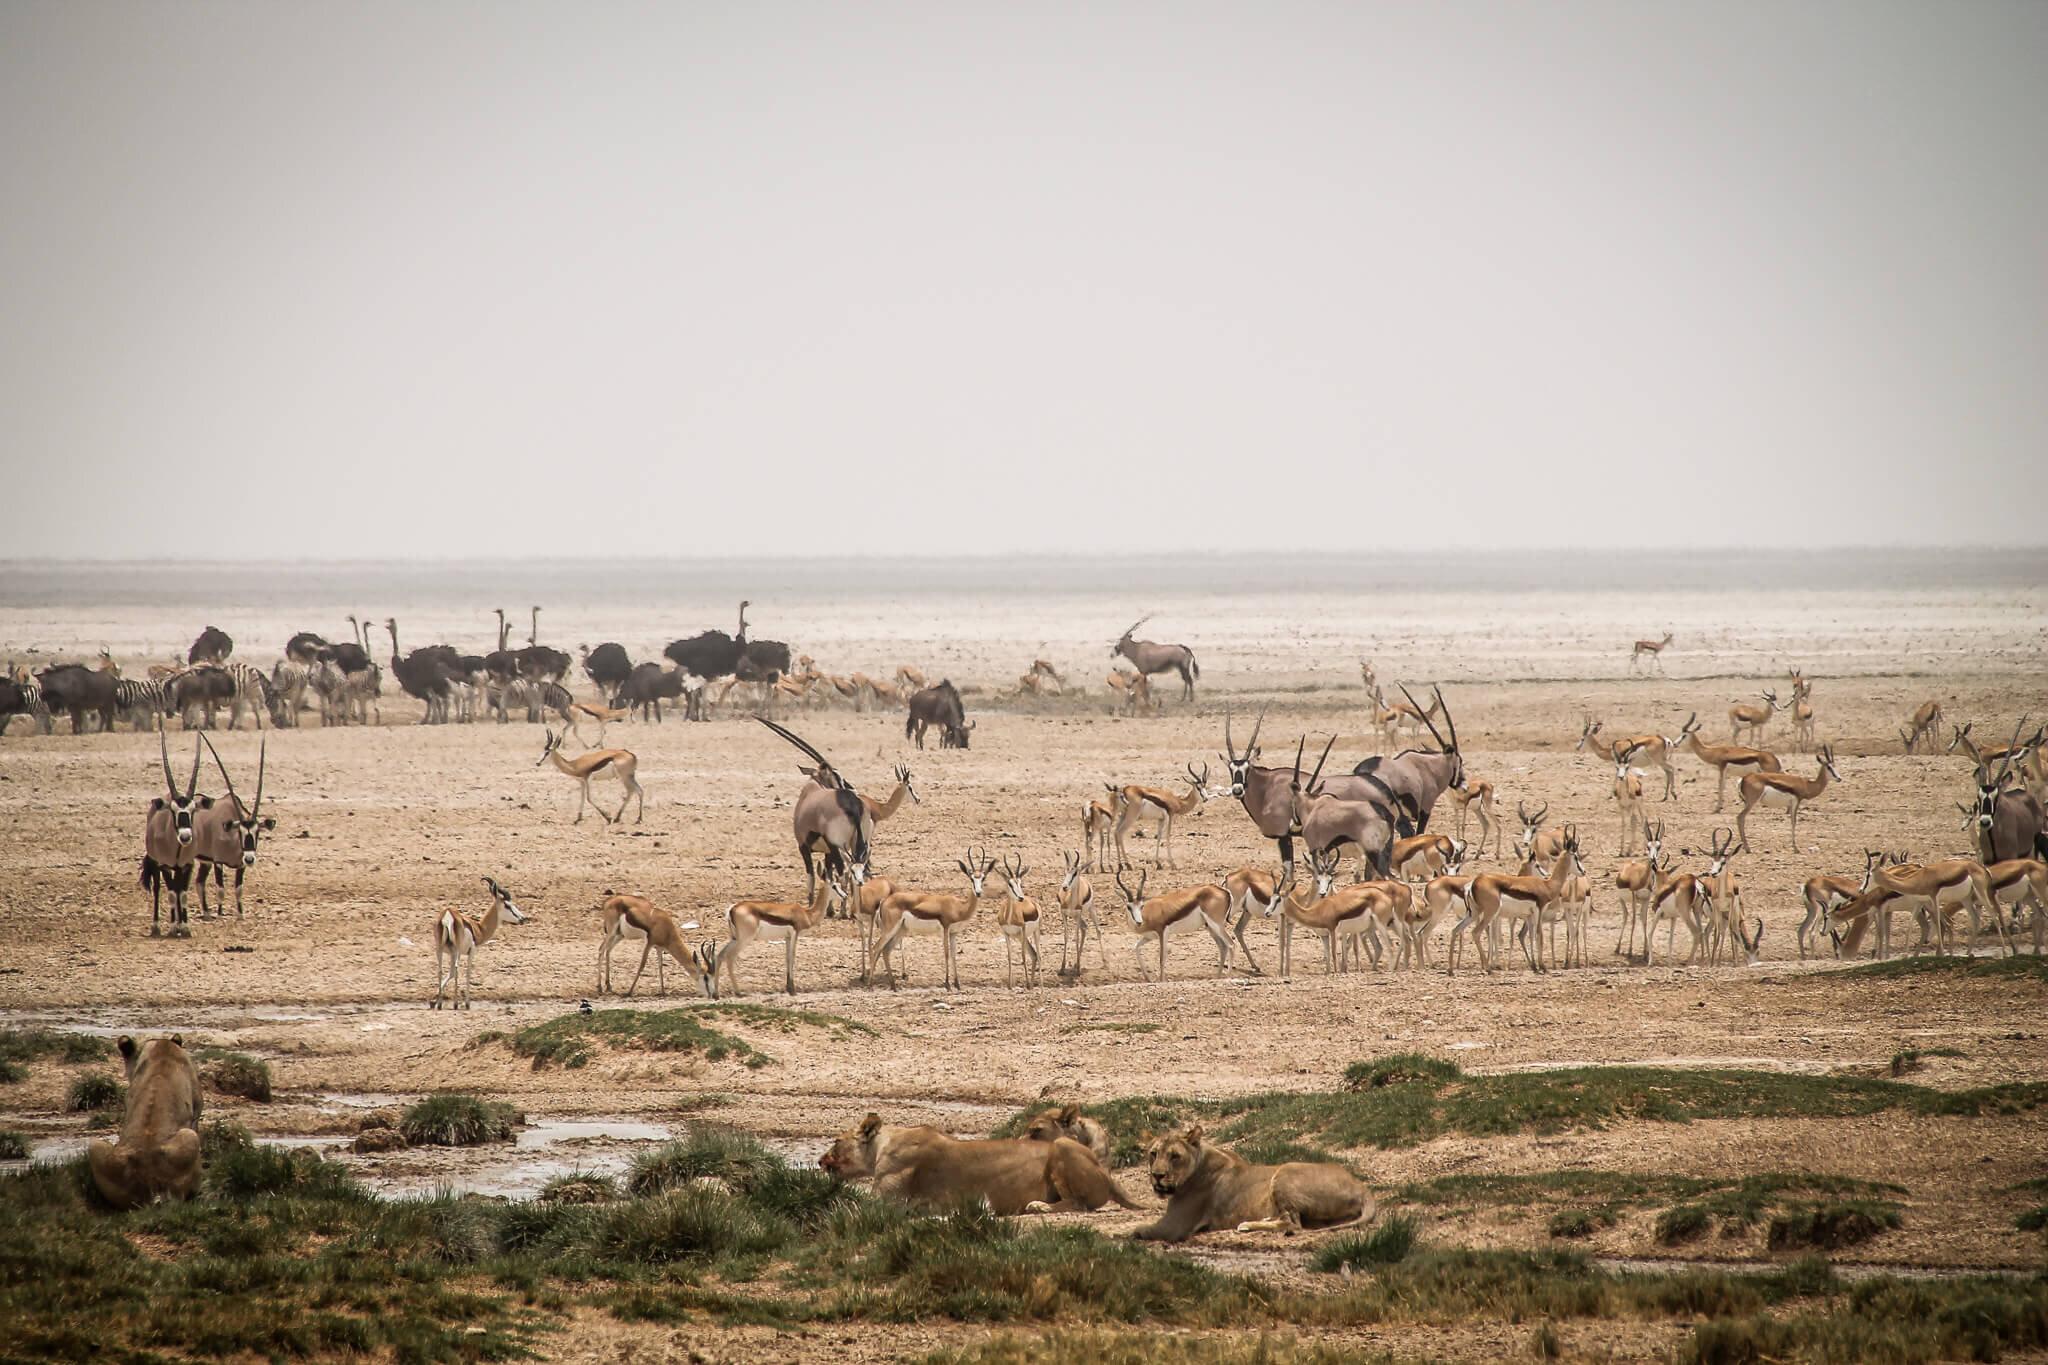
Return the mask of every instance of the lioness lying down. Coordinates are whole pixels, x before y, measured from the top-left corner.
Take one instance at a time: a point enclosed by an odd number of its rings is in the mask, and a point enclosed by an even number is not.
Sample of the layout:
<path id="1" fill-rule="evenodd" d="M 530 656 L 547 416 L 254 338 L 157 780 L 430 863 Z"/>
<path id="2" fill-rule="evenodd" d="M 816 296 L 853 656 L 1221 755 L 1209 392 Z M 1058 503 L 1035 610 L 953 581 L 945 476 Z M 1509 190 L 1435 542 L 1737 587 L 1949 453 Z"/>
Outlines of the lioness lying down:
<path id="1" fill-rule="evenodd" d="M 997 1214 L 1092 1211 L 1112 1202 L 1130 1209 L 1138 1208 L 1119 1191 L 1106 1169 L 1087 1147 L 1064 1137 L 1049 1142 L 1020 1139 L 961 1140 L 928 1126 L 886 1126 L 871 1112 L 857 1128 L 839 1136 L 819 1163 L 823 1170 L 845 1180 L 870 1179 L 876 1192 L 915 1204 L 940 1207 L 983 1198 Z"/>
<path id="2" fill-rule="evenodd" d="M 92 1177 L 103 1198 L 116 1209 L 131 1209 L 161 1196 L 188 1200 L 196 1193 L 201 1172 L 200 1140 L 197 1128 L 202 1103 L 198 1075 L 179 1034 L 138 1047 L 132 1037 L 122 1036 L 117 1045 L 126 1065 L 128 1083 L 123 1120 L 117 1140 L 92 1142 L 87 1153 Z"/>
<path id="3" fill-rule="evenodd" d="M 1107 1129 L 1098 1121 L 1082 1114 L 1077 1105 L 1068 1105 L 1058 1110 L 1048 1110 L 1035 1115 L 1026 1127 L 1025 1135 L 1027 1139 L 1049 1142 L 1065 1136 L 1089 1149 L 1107 1169 L 1110 1164 L 1112 1148 Z"/>
<path id="4" fill-rule="evenodd" d="M 1343 1167 L 1333 1163 L 1290 1163 L 1274 1166 L 1251 1165 L 1228 1148 L 1205 1142 L 1201 1127 L 1154 1140 L 1146 1154 L 1153 1189 L 1169 1201 L 1162 1218 L 1132 1233 L 1135 1238 L 1179 1242 L 1205 1230 L 1267 1231 L 1333 1227 L 1368 1220 L 1377 1209 L 1366 1186 Z"/>

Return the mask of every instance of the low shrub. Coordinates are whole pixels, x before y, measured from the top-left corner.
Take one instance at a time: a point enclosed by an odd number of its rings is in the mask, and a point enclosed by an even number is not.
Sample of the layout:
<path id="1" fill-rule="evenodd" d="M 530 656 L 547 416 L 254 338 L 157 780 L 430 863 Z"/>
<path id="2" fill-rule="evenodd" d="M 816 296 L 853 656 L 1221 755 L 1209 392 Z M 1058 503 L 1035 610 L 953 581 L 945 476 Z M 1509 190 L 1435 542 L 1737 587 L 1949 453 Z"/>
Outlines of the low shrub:
<path id="1" fill-rule="evenodd" d="M 467 1146 L 510 1139 L 523 1120 L 510 1105 L 460 1093 L 432 1095 L 407 1107 L 400 1116 L 398 1129 L 409 1145 Z"/>

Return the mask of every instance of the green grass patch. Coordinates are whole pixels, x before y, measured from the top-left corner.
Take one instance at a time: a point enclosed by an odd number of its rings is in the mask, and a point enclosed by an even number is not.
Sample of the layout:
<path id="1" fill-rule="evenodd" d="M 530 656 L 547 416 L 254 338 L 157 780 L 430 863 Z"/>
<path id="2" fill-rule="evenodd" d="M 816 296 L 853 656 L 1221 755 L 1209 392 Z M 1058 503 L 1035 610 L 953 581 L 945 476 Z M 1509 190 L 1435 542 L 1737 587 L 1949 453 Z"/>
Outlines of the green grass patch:
<path id="1" fill-rule="evenodd" d="M 237 1096 L 257 1102 L 268 1103 L 272 1096 L 272 1079 L 268 1064 L 247 1054 L 217 1049 L 201 1049 L 195 1056 L 204 1082 L 218 1093 Z"/>
<path id="2" fill-rule="evenodd" d="M 742 1025 L 793 1033 L 800 1028 L 812 1028 L 847 1036 L 879 1037 L 877 1031 L 868 1025 L 843 1016 L 812 1010 L 776 1006 L 740 1001 L 723 1001 L 693 1007 L 689 1012 Z"/>
<path id="3" fill-rule="evenodd" d="M 1575 1208 L 1560 1211 L 1551 1215 L 1548 1224 L 1549 1235 L 1554 1238 L 1567 1239 L 1583 1239 L 1612 1224 L 1613 1218 L 1603 1210 Z"/>
<path id="4" fill-rule="evenodd" d="M 1396 1214 L 1383 1219 L 1368 1231 L 1338 1236 L 1323 1243 L 1311 1259 L 1312 1269 L 1328 1273 L 1342 1270 L 1394 1264 L 1406 1260 L 1418 1240 L 1419 1222 L 1413 1215 Z"/>
<path id="5" fill-rule="evenodd" d="M 1264 1333 L 1203 1336 L 1109 1331 L 1098 1329 L 1037 1334 L 1004 1334 L 964 1349 L 938 1352 L 924 1357 L 925 1365 L 1392 1365 L 1396 1358 L 1386 1353 L 1363 1353 L 1353 1346 L 1331 1346 L 1301 1341 L 1293 1335 Z"/>
<path id="6" fill-rule="evenodd" d="M 600 1046 L 618 1050 L 697 1053 L 712 1063 L 732 1059 L 752 1069 L 769 1065 L 773 1060 L 743 1040 L 705 1024 L 702 1017 L 712 1009 L 746 1009 L 793 1016 L 802 1012 L 771 1010 L 769 1006 L 732 1006 L 643 1011 L 618 1009 L 571 1013 L 520 1030 L 511 1037 L 511 1048 L 518 1055 L 531 1058 L 536 1069 L 552 1064 L 576 1069 L 596 1058 Z M 730 1016 L 747 1023 L 757 1022 L 735 1014 Z"/>
<path id="7" fill-rule="evenodd" d="M 1207 1124 L 1211 1135 L 1224 1143 L 1293 1142 L 1343 1149 L 1407 1147 L 1448 1135 L 1550 1134 L 1629 1122 L 1689 1122 L 1695 1120 L 1859 1117 L 1887 1111 L 1965 1117 L 2028 1112 L 2048 1101 L 2048 1082 L 2030 1081 L 1951 1091 L 1874 1077 L 1797 1075 L 1745 1070 L 1697 1070 L 1651 1067 L 1585 1067 L 1490 1076 L 1467 1075 L 1441 1059 L 1405 1055 L 1352 1066 L 1343 1091 L 1313 1093 L 1267 1092 L 1214 1101 L 1143 1096 L 1081 1107 L 1112 1130 L 1117 1164 L 1129 1164 L 1142 1154 L 1144 1131 L 1164 1132 L 1192 1122 Z M 1007 1120 L 996 1135 L 1015 1135 L 1043 1105 L 1033 1105 Z"/>
<path id="8" fill-rule="evenodd" d="M 2014 957 L 1982 958 L 1922 954 L 1870 962 L 1840 970 L 1841 975 L 1882 978 L 1901 978 L 1937 974 L 2004 979 L 2048 981 L 2048 958 L 2027 954 Z"/>
<path id="9" fill-rule="evenodd" d="M 586 1205 L 610 1203 L 619 1198 L 618 1182 L 611 1176 L 595 1172 L 574 1171 L 553 1177 L 546 1182 L 536 1197 L 541 1204 Z"/>
<path id="10" fill-rule="evenodd" d="M 1802 1248 L 1836 1248 L 1859 1244 L 1901 1225 L 1901 1214 L 1894 1203 L 1866 1200 L 1849 1200 L 1803 1204 L 1772 1216 L 1768 1230 L 1768 1245 L 1774 1250 Z"/>
<path id="11" fill-rule="evenodd" d="M 6 1130 L 0 1132 L 0 1160 L 26 1160 L 30 1156 L 31 1146 L 27 1136 L 17 1131 Z"/>
<path id="12" fill-rule="evenodd" d="M 400 1116 L 398 1129 L 409 1145 L 466 1146 L 512 1139 L 515 1130 L 523 1121 L 512 1106 L 466 1094 L 452 1093 L 430 1096 L 407 1107 Z"/>
<path id="13" fill-rule="evenodd" d="M 51 1058 L 63 1064 L 81 1064 L 102 1060 L 110 1054 L 111 1048 L 105 1039 L 89 1035 L 49 1029 L 30 1028 L 26 1029 L 0 1029 L 0 1062 L 20 1065 Z M 18 1074 L 7 1079 L 20 1079 Z"/>
<path id="14" fill-rule="evenodd" d="M 112 1111 L 122 1105 L 125 1093 L 124 1085 L 112 1076 L 101 1072 L 90 1072 L 75 1077 L 67 1090 L 66 1108 L 71 1112 Z"/>

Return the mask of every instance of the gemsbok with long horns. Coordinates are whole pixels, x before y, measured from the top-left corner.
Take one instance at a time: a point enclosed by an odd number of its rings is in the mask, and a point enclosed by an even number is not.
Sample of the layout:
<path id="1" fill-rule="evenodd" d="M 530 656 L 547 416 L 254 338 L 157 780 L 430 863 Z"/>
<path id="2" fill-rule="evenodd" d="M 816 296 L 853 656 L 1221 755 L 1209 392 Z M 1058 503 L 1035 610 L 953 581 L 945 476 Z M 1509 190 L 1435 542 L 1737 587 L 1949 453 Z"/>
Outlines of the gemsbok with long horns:
<path id="1" fill-rule="evenodd" d="M 1133 632 L 1149 620 L 1149 616 L 1140 619 L 1125 631 L 1110 651 L 1110 658 L 1121 657 L 1129 660 L 1141 676 L 1147 677 L 1168 672 L 1177 672 L 1183 684 L 1183 701 L 1191 701 L 1195 694 L 1195 683 L 1200 677 L 1199 666 L 1191 649 L 1183 644 L 1161 644 L 1151 641 L 1134 639 Z"/>
<path id="2" fill-rule="evenodd" d="M 201 738 L 216 763 L 229 793 L 225 798 L 216 799 L 197 812 L 194 819 L 194 846 L 203 919 L 214 913 L 207 903 L 206 881 L 209 870 L 214 877 L 220 914 L 225 914 L 224 869 L 233 865 L 236 918 L 242 918 L 244 878 L 257 862 L 260 835 L 275 829 L 276 820 L 261 816 L 267 753 L 267 740 L 259 747 L 259 768 L 253 804 L 245 808 L 217 751 L 203 733 Z"/>
<path id="3" fill-rule="evenodd" d="M 152 893 L 152 937 L 161 936 L 161 894 L 167 885 L 172 894 L 171 937 L 190 937 L 185 901 L 197 857 L 195 822 L 198 815 L 213 802 L 197 794 L 196 787 L 202 754 L 199 738 L 195 738 L 193 767 L 184 793 L 179 792 L 169 764 L 162 720 L 158 718 L 160 760 L 167 794 L 151 801 L 145 820 L 145 850 L 141 865 L 141 885 Z"/>
<path id="4" fill-rule="evenodd" d="M 781 725 L 763 716 L 755 719 L 813 760 L 813 766 L 798 769 L 808 780 L 798 794 L 792 817 L 793 833 L 807 873 L 806 900 L 816 896 L 817 860 L 821 848 L 825 875 L 852 874 L 852 869 L 869 865 L 874 816 L 848 779 L 812 745 Z"/>

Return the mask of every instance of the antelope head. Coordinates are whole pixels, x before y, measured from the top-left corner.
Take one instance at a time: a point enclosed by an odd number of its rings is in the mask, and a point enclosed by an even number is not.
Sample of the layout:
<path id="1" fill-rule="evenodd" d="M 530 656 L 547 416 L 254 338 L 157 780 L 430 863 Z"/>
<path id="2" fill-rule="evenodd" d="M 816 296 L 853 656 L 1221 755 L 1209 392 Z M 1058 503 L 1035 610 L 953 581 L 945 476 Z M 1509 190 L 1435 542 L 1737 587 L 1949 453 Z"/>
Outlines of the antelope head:
<path id="1" fill-rule="evenodd" d="M 895 776 L 898 782 L 904 789 L 914 804 L 921 804 L 921 798 L 916 791 L 912 782 L 911 773 L 907 766 L 898 765 L 895 770 Z"/>
<path id="2" fill-rule="evenodd" d="M 1063 853 L 1065 868 L 1060 885 L 1060 891 L 1063 896 L 1070 892 L 1081 873 L 1084 861 L 1079 853 L 1070 850 Z"/>
<path id="3" fill-rule="evenodd" d="M 1586 746 L 1598 733 L 1602 727 L 1602 723 L 1588 714 L 1582 721 L 1582 733 L 1574 751 L 1582 751 Z"/>
<path id="4" fill-rule="evenodd" d="M 201 745 L 195 740 L 194 762 L 186 790 L 180 794 L 168 762 L 167 746 L 161 716 L 158 723 L 161 765 L 166 784 L 165 808 L 173 815 L 176 842 L 181 846 L 188 846 L 194 841 L 193 816 L 200 803 L 196 795 L 196 785 L 201 759 Z"/>
<path id="5" fill-rule="evenodd" d="M 1448 784 L 1462 786 L 1464 779 L 1463 761 L 1458 746 L 1454 720 L 1439 686 L 1433 686 L 1433 705 L 1426 710 L 1419 705 L 1406 687 L 1402 684 L 1402 694 L 1420 717 L 1439 747 L 1439 751 L 1453 760 Z M 1448 739 L 1438 730 L 1431 718 L 1431 713 L 1439 711 L 1444 715 L 1449 734 Z"/>
<path id="6" fill-rule="evenodd" d="M 1240 756 L 1234 745 L 1231 728 L 1231 716 L 1227 707 L 1225 734 L 1226 752 L 1223 756 L 1230 783 L 1231 796 L 1242 799 L 1247 788 L 1249 772 L 1259 753 L 1258 739 L 1265 712 L 1263 707 L 1245 749 Z"/>
<path id="7" fill-rule="evenodd" d="M 263 819 L 260 814 L 263 794 L 267 738 L 259 749 L 259 771 L 253 806 L 244 806 L 217 752 L 202 731 L 201 738 L 212 755 L 227 787 L 235 815 L 224 823 L 233 831 L 240 848 L 240 863 L 245 870 L 256 865 L 260 833 L 275 830 L 275 819 Z"/>
<path id="8" fill-rule="evenodd" d="M 545 739 L 543 752 L 534 766 L 538 767 L 544 764 L 562 745 L 562 739 L 549 726 L 545 732 Z"/>
<path id="9" fill-rule="evenodd" d="M 1191 783 L 1193 791 L 1198 794 L 1204 803 L 1214 798 L 1217 793 L 1211 790 L 1209 783 L 1210 769 L 1206 761 L 1198 774 L 1191 762 L 1186 765 L 1187 780 Z"/>
<path id="10" fill-rule="evenodd" d="M 1843 780 L 1833 758 L 1831 745 L 1823 745 L 1817 757 L 1820 767 L 1832 780 L 1839 782 Z"/>
<path id="11" fill-rule="evenodd" d="M 1754 919 L 1754 930 L 1746 933 L 1740 919 L 1734 923 L 1733 928 L 1745 952 L 1746 965 L 1757 965 L 1761 960 L 1760 949 L 1764 931 L 1764 922 L 1760 916 Z"/>
<path id="12" fill-rule="evenodd" d="M 481 877 L 501 911 L 515 923 L 523 923 L 528 918 L 516 905 L 510 892 L 488 875 Z"/>
<path id="13" fill-rule="evenodd" d="M 1012 899 L 1021 901 L 1027 897 L 1023 878 L 1030 872 L 1029 867 L 1023 862 L 1020 855 L 1005 855 L 1002 866 L 1007 893 Z"/>
<path id="14" fill-rule="evenodd" d="M 1700 728 L 1697 719 L 1697 712 L 1690 714 L 1674 741 L 1674 745 L 1682 744 L 1688 739 L 1697 734 Z"/>
<path id="15" fill-rule="evenodd" d="M 1150 619 L 1148 615 L 1135 622 L 1123 632 L 1109 653 L 1112 658 L 1126 655 L 1134 645 L 1134 632 Z"/>
<path id="16" fill-rule="evenodd" d="M 1532 846 L 1547 814 L 1547 803 L 1532 815 L 1519 800 L 1517 806 L 1517 814 L 1522 826 L 1522 831 L 1516 842 L 1526 853 Z"/>
<path id="17" fill-rule="evenodd" d="M 1760 695 L 1770 708 L 1774 710 L 1780 710 L 1784 709 L 1778 702 L 1774 690 L 1764 690 Z"/>
<path id="18" fill-rule="evenodd" d="M 956 862 L 956 866 L 968 879 L 974 897 L 978 899 L 984 894 L 986 878 L 997 865 L 994 858 L 979 859 L 974 848 L 970 845 L 967 858 Z"/>
<path id="19" fill-rule="evenodd" d="M 1654 873 L 1660 862 L 1664 835 L 1664 822 L 1660 820 L 1647 825 L 1645 831 L 1645 857 Z"/>
<path id="20" fill-rule="evenodd" d="M 1708 877 L 1719 877 L 1736 852 L 1734 831 L 1724 827 L 1715 829 L 1713 836 L 1714 843 L 1709 859 Z"/>
<path id="21" fill-rule="evenodd" d="M 717 978 L 718 950 L 709 939 L 697 944 L 692 955 L 692 972 L 700 989 L 706 997 L 714 1000 L 718 997 Z"/>
<path id="22" fill-rule="evenodd" d="M 1572 866 L 1573 874 L 1583 876 L 1585 871 L 1579 848 L 1575 824 L 1569 823 L 1565 826 L 1563 840 L 1563 856 Z"/>
<path id="23" fill-rule="evenodd" d="M 1141 927 L 1143 923 L 1142 908 L 1145 898 L 1145 891 L 1148 873 L 1142 870 L 1135 888 L 1127 883 L 1123 869 L 1118 869 L 1115 875 L 1115 881 L 1125 901 L 1125 906 L 1134 926 Z"/>

